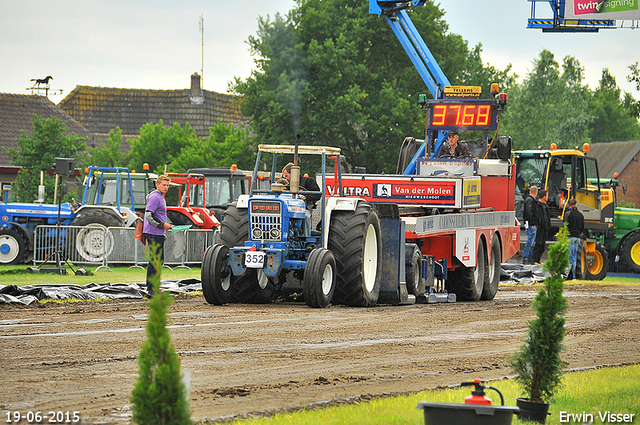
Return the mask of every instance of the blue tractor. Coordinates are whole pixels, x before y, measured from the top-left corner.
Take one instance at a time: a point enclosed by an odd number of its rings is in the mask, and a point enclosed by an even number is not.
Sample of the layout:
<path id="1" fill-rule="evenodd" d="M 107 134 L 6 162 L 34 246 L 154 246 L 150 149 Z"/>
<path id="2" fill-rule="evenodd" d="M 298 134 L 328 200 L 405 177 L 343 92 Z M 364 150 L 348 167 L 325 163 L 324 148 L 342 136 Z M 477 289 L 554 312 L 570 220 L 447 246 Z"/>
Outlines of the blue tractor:
<path id="1" fill-rule="evenodd" d="M 30 262 L 34 256 L 35 228 L 40 225 L 56 225 L 59 221 L 60 226 L 84 226 L 73 234 L 71 238 L 66 229 L 61 230 L 61 244 L 74 246 L 80 262 L 86 261 L 91 262 L 102 261 L 102 253 L 113 248 L 112 236 L 108 235 L 104 241 L 104 227 L 118 227 L 134 225 L 136 219 L 135 208 L 133 201 L 135 188 L 128 169 L 116 167 L 90 167 L 84 182 L 84 192 L 81 201 L 73 205 L 69 203 L 47 204 L 43 202 L 27 203 L 8 203 L 0 204 L 0 265 L 21 264 Z"/>
<path id="2" fill-rule="evenodd" d="M 201 279 L 205 299 L 209 304 L 220 305 L 231 302 L 248 303 L 269 303 L 277 292 L 286 295 L 302 295 L 307 305 L 317 308 L 327 307 L 330 303 L 354 306 L 373 306 L 378 302 L 381 286 L 382 248 L 381 226 L 377 210 L 369 203 L 361 199 L 338 196 L 325 196 L 325 188 L 332 187 L 331 193 L 342 194 L 340 167 L 336 166 L 331 181 L 327 181 L 327 159 L 340 160 L 340 149 L 320 146 L 299 146 L 295 145 L 259 145 L 253 182 L 257 181 L 258 167 L 266 153 L 272 155 L 271 187 L 267 190 L 257 188 L 255 183 L 249 195 L 242 195 L 227 208 L 221 226 L 221 243 L 208 247 L 204 254 Z M 316 179 L 322 189 L 319 193 L 299 191 L 300 172 L 297 163 L 298 155 L 321 155 L 322 171 Z M 280 154 L 294 154 L 294 165 L 288 186 L 278 182 L 276 169 L 277 159 Z M 307 210 L 303 195 L 321 195 L 313 215 Z"/>

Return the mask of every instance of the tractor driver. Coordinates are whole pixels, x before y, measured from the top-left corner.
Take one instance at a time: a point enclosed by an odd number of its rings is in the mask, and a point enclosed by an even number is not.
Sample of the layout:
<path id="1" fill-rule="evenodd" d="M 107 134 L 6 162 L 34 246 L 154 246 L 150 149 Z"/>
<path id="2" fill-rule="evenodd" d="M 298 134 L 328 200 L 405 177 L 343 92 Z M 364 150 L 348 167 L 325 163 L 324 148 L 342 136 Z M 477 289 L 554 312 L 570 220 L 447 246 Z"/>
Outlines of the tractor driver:
<path id="1" fill-rule="evenodd" d="M 299 185 L 301 191 L 312 192 L 320 192 L 320 188 L 314 179 L 306 176 L 300 176 L 300 180 Z M 317 202 L 321 197 L 320 193 L 314 193 L 305 195 L 301 194 L 298 196 L 306 202 L 306 208 L 309 210 L 315 208 Z M 291 169 L 294 164 L 289 162 L 282 170 L 282 174 L 287 181 L 290 181 L 291 175 Z"/>
<path id="2" fill-rule="evenodd" d="M 307 237 L 311 235 L 311 210 L 315 208 L 317 201 L 321 198 L 320 189 L 318 185 L 314 179 L 306 176 L 300 176 L 299 188 L 301 192 L 318 192 L 316 193 L 298 194 L 299 198 L 304 200 L 306 205 L 305 218 L 303 229 L 304 235 Z M 283 175 L 289 182 L 291 178 L 291 170 L 294 163 L 288 163 L 282 170 Z"/>
<path id="3" fill-rule="evenodd" d="M 470 158 L 471 154 L 468 146 L 464 143 L 459 143 L 459 135 L 457 130 L 450 130 L 448 134 L 448 139 L 442 146 L 438 154 L 438 158 Z"/>

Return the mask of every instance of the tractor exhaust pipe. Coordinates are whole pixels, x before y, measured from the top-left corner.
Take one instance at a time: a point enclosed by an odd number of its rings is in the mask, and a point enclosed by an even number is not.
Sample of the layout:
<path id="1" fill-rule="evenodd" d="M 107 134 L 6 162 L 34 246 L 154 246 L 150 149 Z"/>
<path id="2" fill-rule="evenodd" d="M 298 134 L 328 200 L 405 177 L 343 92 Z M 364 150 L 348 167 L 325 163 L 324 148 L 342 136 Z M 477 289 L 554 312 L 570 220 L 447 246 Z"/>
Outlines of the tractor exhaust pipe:
<path id="1" fill-rule="evenodd" d="M 299 193 L 300 172 L 300 168 L 298 165 L 298 150 L 299 142 L 301 137 L 298 133 L 295 143 L 294 152 L 294 164 L 291 168 L 290 190 L 293 195 Z"/>

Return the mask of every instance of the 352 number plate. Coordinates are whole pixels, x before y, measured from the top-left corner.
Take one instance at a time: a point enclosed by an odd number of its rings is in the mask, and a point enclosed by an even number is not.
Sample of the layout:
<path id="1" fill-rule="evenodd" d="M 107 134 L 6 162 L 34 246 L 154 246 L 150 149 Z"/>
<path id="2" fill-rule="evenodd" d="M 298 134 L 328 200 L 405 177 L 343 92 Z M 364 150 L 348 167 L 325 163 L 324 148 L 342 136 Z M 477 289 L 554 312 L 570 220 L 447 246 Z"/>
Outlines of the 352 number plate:
<path id="1" fill-rule="evenodd" d="M 263 268 L 264 266 L 265 253 L 258 251 L 247 251 L 245 255 L 245 266 L 248 268 Z"/>

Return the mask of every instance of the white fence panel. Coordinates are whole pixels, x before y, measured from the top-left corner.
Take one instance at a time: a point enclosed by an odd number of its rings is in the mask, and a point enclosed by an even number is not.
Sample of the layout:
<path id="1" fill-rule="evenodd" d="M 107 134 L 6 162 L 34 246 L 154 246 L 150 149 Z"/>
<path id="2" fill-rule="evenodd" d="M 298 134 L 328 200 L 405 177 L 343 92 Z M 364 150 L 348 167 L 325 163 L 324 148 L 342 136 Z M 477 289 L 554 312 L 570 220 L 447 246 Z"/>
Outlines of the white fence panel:
<path id="1" fill-rule="evenodd" d="M 47 225 L 36 227 L 34 237 L 34 265 L 55 261 L 58 255 L 61 262 L 68 261 L 77 265 L 97 265 L 107 267 L 111 265 L 137 265 L 146 264 L 145 247 L 137 240 L 133 238 L 135 227 L 114 227 L 106 228 L 102 226 L 56 226 Z M 165 251 L 165 265 L 172 266 L 200 265 L 207 247 L 220 241 L 219 230 L 190 229 L 174 233 L 168 232 L 164 247 Z"/>

